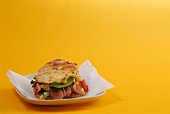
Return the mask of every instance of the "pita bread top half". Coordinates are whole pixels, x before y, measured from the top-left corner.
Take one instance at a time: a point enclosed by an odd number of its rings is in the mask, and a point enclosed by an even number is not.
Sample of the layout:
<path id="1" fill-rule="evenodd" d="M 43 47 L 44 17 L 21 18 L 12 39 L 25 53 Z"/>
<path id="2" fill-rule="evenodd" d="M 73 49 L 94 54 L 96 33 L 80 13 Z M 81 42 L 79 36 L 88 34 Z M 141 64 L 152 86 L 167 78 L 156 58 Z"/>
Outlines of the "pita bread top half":
<path id="1" fill-rule="evenodd" d="M 79 74 L 78 67 L 77 69 L 77 64 L 70 62 L 60 59 L 56 59 L 54 60 L 49 62 L 44 65 L 43 67 L 39 69 L 36 76 L 35 75 L 35 79 L 39 82 L 44 83 L 54 83 L 52 82 L 61 83 L 67 83 L 67 79 L 70 77 L 74 77 L 75 79 L 75 81 L 81 81 L 82 79 Z"/>

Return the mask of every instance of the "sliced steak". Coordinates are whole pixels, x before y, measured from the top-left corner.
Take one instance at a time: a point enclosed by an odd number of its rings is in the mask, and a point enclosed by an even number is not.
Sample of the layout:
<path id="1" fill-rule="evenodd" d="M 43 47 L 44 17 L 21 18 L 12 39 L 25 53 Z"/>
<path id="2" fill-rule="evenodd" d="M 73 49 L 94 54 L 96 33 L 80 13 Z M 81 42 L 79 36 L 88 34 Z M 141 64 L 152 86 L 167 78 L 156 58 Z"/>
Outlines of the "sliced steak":
<path id="1" fill-rule="evenodd" d="M 65 88 L 66 96 L 70 95 L 71 93 L 72 92 L 70 87 L 69 86 Z"/>
<path id="2" fill-rule="evenodd" d="M 61 89 L 57 89 L 54 93 L 51 88 L 50 93 L 50 95 L 55 99 L 62 99 L 64 97 L 63 93 Z"/>

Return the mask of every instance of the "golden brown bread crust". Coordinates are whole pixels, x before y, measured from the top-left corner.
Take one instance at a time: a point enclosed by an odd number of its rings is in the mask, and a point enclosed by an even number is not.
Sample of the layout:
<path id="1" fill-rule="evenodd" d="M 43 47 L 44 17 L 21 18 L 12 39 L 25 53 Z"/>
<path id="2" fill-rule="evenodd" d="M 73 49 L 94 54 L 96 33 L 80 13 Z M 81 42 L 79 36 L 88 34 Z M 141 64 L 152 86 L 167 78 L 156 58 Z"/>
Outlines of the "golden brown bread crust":
<path id="1" fill-rule="evenodd" d="M 47 63 L 41 68 L 38 71 L 36 77 L 35 75 L 35 79 L 39 82 L 44 83 L 51 83 L 55 82 L 60 83 L 66 83 L 68 78 L 70 77 L 74 77 L 76 81 L 80 81 L 82 80 L 79 74 L 78 67 L 77 69 L 77 64 L 70 62 L 60 59 L 56 59 Z"/>

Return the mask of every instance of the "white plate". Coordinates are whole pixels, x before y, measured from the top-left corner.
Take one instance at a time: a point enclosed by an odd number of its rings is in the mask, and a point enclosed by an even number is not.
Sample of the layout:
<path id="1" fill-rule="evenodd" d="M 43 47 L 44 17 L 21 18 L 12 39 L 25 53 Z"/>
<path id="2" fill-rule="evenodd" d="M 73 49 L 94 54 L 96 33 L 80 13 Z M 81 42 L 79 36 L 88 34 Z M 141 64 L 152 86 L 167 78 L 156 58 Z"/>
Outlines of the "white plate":
<path id="1" fill-rule="evenodd" d="M 100 97 L 105 94 L 105 91 L 104 91 L 101 93 L 95 96 L 89 97 L 84 97 L 80 98 L 82 97 L 74 98 L 66 99 L 52 100 L 42 100 L 34 99 L 36 100 L 29 99 L 27 98 L 23 95 L 16 89 L 17 92 L 22 99 L 30 103 L 38 105 L 65 105 L 72 104 L 83 103 L 92 101 Z"/>
<path id="2" fill-rule="evenodd" d="M 24 96 L 20 91 L 16 89 L 17 92 L 22 99 L 32 104 L 41 105 L 65 105 L 72 104 L 83 103 L 92 101 L 97 99 L 103 95 L 104 95 L 106 91 L 104 91 L 94 96 L 86 97 L 71 98 L 69 99 L 63 99 L 49 100 L 44 100 L 34 99 L 30 99 Z M 36 75 L 30 75 L 26 77 L 29 79 L 34 79 L 32 78 Z"/>

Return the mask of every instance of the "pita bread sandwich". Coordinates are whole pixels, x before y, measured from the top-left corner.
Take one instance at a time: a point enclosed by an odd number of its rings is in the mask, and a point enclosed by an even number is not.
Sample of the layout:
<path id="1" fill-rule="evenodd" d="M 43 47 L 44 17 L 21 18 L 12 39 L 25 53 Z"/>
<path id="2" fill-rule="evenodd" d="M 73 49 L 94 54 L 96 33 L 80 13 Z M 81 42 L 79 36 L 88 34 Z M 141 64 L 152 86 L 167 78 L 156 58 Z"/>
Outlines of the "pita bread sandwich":
<path id="1" fill-rule="evenodd" d="M 83 80 L 79 74 L 79 73 L 76 62 L 74 63 L 60 59 L 56 59 L 47 63 L 41 68 L 38 71 L 36 75 L 32 81 L 31 82 L 36 98 L 40 99 L 41 100 L 59 99 L 70 98 L 74 98 L 86 95 L 88 91 L 88 87 L 86 84 L 84 78 Z"/>

